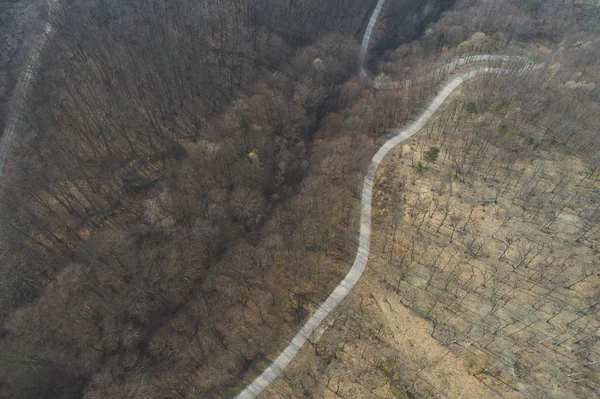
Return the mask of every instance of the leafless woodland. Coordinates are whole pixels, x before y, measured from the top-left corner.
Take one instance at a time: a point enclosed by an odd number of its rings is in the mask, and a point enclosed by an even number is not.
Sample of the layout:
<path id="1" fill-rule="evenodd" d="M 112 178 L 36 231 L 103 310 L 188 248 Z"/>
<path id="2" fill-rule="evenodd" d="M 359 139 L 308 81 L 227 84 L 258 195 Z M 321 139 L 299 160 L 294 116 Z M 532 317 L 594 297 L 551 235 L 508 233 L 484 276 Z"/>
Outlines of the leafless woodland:
<path id="1" fill-rule="evenodd" d="M 436 76 L 407 90 L 372 91 L 356 75 L 358 41 L 375 1 L 219 1 L 63 1 L 51 18 L 56 34 L 43 50 L 43 64 L 31 88 L 0 191 L 0 396 L 17 398 L 218 397 L 233 395 L 262 370 L 345 273 L 356 249 L 358 185 L 368 161 L 390 128 L 405 124 L 431 96 L 445 76 Z M 459 356 L 472 356 L 478 378 L 496 388 L 503 383 L 526 393 L 572 392 L 586 396 L 597 390 L 598 288 L 598 90 L 593 71 L 598 62 L 598 9 L 566 2 L 489 1 L 419 2 L 389 1 L 377 30 L 369 67 L 385 80 L 421 76 L 437 64 L 461 55 L 491 52 L 527 55 L 543 65 L 531 75 L 481 78 L 463 90 L 409 146 L 399 150 L 381 171 L 374 227 L 375 242 L 368 276 L 435 327 L 428 334 Z M 395 389 L 380 394 L 441 395 L 414 382 L 421 365 L 399 373 L 390 348 L 386 360 L 372 350 L 373 365 L 363 375 L 384 376 Z M 378 343 L 387 332 L 357 299 L 344 306 L 349 334 Z M 297 384 L 292 392 L 310 396 L 328 374 L 305 375 L 290 373 L 286 381 L 313 379 L 314 385 Z M 316 371 L 328 370 L 333 351 L 320 351 Z M 422 162 L 422 153 L 434 146 L 441 148 L 436 162 Z M 327 330 L 328 343 L 345 345 Z M 426 25 L 446 9 L 439 21 Z"/>

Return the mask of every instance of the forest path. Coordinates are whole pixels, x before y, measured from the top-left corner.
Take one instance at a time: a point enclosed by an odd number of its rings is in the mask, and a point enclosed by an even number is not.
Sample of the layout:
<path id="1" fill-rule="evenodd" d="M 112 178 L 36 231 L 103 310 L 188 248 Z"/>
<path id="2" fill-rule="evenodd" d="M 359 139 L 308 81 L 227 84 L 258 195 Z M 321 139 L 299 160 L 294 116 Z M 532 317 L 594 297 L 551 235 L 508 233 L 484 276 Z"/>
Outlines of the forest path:
<path id="1" fill-rule="evenodd" d="M 16 133 L 17 127 L 27 95 L 28 89 L 39 67 L 41 51 L 44 45 L 52 35 L 54 31 L 52 24 L 48 20 L 43 30 L 34 41 L 29 53 L 31 54 L 25 65 L 14 92 L 14 103 L 8 116 L 5 128 L 0 140 L 0 179 L 2 178 L 8 154 Z M 57 5 L 57 0 L 48 0 L 48 14 L 49 16 Z"/>
<path id="2" fill-rule="evenodd" d="M 369 256 L 370 248 L 372 197 L 372 192 L 377 169 L 387 154 L 398 145 L 420 131 L 448 97 L 463 83 L 478 76 L 486 74 L 507 74 L 515 71 L 503 68 L 486 66 L 478 68 L 448 80 L 440 91 L 414 123 L 406 127 L 394 130 L 392 137 L 384 143 L 371 160 L 363 184 L 361 199 L 361 212 L 359 245 L 354 263 L 348 273 L 327 299 L 310 317 L 307 322 L 278 357 L 271 363 L 269 367 L 239 394 L 236 398 L 241 399 L 255 398 L 276 379 L 280 376 L 308 339 L 325 318 L 346 297 L 356 284 L 365 270 Z M 443 65 L 429 74 L 414 80 L 409 80 L 393 83 L 379 83 L 374 79 L 370 78 L 365 69 L 364 64 L 373 29 L 386 0 L 379 0 L 373 12 L 363 38 L 359 59 L 359 75 L 367 80 L 374 89 L 391 89 L 422 82 L 433 74 L 445 74 L 465 64 L 476 62 L 509 62 L 518 64 L 521 69 L 528 69 L 534 66 L 532 62 L 522 57 L 506 55 L 475 55 L 458 59 Z"/>

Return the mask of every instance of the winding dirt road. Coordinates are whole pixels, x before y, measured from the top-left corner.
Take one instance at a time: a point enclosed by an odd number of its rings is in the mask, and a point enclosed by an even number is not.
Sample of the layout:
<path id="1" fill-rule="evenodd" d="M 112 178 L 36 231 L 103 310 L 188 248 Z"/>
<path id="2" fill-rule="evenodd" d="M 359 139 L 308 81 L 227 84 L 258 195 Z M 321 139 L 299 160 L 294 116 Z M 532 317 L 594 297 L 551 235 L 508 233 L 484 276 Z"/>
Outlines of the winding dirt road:
<path id="1" fill-rule="evenodd" d="M 345 277 L 313 315 L 309 319 L 280 355 L 276 358 L 266 370 L 242 391 L 236 398 L 241 399 L 255 398 L 276 379 L 280 376 L 308 339 L 325 318 L 350 292 L 363 274 L 368 261 L 370 249 L 371 217 L 372 190 L 377 169 L 387 154 L 395 147 L 421 130 L 450 94 L 463 83 L 478 76 L 486 74 L 508 74 L 516 71 L 503 68 L 486 66 L 468 72 L 449 80 L 416 121 L 407 127 L 397 129 L 389 140 L 385 142 L 373 157 L 370 163 L 364 180 L 361 198 L 362 206 L 360 226 L 359 246 L 353 266 Z M 367 80 L 371 86 L 377 89 L 392 89 L 404 85 L 417 83 L 423 81 L 425 77 L 420 78 L 415 81 L 408 80 L 397 83 L 382 84 L 369 77 L 365 69 L 364 64 L 372 32 L 384 4 L 386 0 L 379 0 L 374 10 L 364 35 L 359 58 L 359 74 Z M 431 73 L 444 74 L 453 70 L 458 67 L 469 63 L 486 61 L 491 62 L 508 62 L 517 64 L 519 69 L 529 69 L 534 65 L 523 57 L 503 55 L 475 55 L 468 57 L 462 58 L 444 65 Z"/>

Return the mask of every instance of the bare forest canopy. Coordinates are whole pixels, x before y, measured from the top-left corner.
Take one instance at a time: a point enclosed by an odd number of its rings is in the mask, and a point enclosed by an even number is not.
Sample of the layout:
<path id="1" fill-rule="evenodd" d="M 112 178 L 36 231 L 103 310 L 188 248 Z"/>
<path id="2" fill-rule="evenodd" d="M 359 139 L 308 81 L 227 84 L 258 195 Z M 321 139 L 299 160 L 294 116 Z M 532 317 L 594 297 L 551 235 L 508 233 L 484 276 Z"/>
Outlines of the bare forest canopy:
<path id="1" fill-rule="evenodd" d="M 406 124 L 440 83 L 436 77 L 407 89 L 386 92 L 370 90 L 357 75 L 358 45 L 376 1 L 350 0 L 200 0 L 62 0 L 51 17 L 56 33 L 43 49 L 41 66 L 30 91 L 0 189 L 0 398 L 185 398 L 233 396 L 263 369 L 347 271 L 356 249 L 359 182 L 379 142 L 390 128 Z M 489 0 L 388 0 L 374 32 L 370 69 L 399 78 L 413 78 L 433 68 L 443 58 L 468 53 L 545 51 L 555 49 L 536 79 L 522 79 L 501 90 L 500 79 L 490 78 L 469 105 L 456 110 L 469 122 L 486 109 L 511 114 L 499 143 L 498 158 L 508 165 L 535 158 L 537 145 L 579 158 L 586 169 L 586 185 L 596 181 L 600 163 L 597 128 L 600 91 L 592 82 L 599 52 L 591 37 L 598 33 L 599 10 L 561 1 Z M 499 131 L 495 128 L 472 137 L 463 162 L 456 162 L 454 179 L 469 181 L 484 153 L 476 144 Z M 598 206 L 593 201 L 585 211 L 591 215 L 583 238 L 595 237 Z M 533 143 L 521 131 L 536 126 Z"/>
<path id="2" fill-rule="evenodd" d="M 328 289 L 322 283 L 342 273 L 331 266 L 322 268 L 323 280 L 313 281 L 320 264 L 304 268 L 299 261 L 303 251 L 343 259 L 352 251 L 351 231 L 346 226 L 336 235 L 330 228 L 308 232 L 304 218 L 308 204 L 296 199 L 301 191 L 312 201 L 319 197 L 318 187 L 304 188 L 314 160 L 330 155 L 328 148 L 315 149 L 315 138 L 324 126 L 340 132 L 325 116 L 357 100 L 361 87 L 355 77 L 358 41 L 376 1 L 197 1 L 187 0 L 81 1 L 62 0 L 50 20 L 57 32 L 42 52 L 43 62 L 31 90 L 2 184 L 0 220 L 0 397 L 22 398 L 119 397 L 125 393 L 142 397 L 214 397 L 234 393 L 240 378 L 266 354 L 277 350 L 279 336 L 291 333 L 306 315 L 308 304 Z M 391 8 L 395 23 L 386 23 L 379 40 L 396 44 L 413 37 L 450 2 L 428 2 L 433 8 L 424 11 L 420 1 L 394 1 Z M 365 135 L 328 147 L 342 154 L 355 154 L 355 161 L 346 164 L 347 181 L 340 182 L 349 191 L 362 170 L 360 151 L 365 151 Z M 343 204 L 345 219 L 350 220 L 353 210 L 348 201 Z M 373 118 L 370 130 L 381 132 L 382 124 Z M 334 210 L 308 206 L 330 215 Z M 342 166 L 336 164 L 328 168 L 329 174 Z M 296 293 L 286 291 L 296 283 Z M 409 30 L 402 21 L 410 18 Z"/>

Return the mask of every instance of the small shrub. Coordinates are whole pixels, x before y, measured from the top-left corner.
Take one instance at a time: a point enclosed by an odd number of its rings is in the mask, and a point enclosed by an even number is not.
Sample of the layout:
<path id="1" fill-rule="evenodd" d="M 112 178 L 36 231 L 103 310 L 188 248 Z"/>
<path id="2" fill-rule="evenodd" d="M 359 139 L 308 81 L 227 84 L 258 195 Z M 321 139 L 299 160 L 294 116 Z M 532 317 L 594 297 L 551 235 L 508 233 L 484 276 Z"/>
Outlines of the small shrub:
<path id="1" fill-rule="evenodd" d="M 525 6 L 525 11 L 529 13 L 532 13 L 539 10 L 539 8 L 540 10 L 542 5 L 540 0 L 531 0 L 533 1 L 529 1 Z"/>
<path id="2" fill-rule="evenodd" d="M 533 136 L 529 136 L 525 141 L 524 143 L 526 146 L 530 146 L 533 145 L 535 140 Z"/>
<path id="3" fill-rule="evenodd" d="M 434 162 L 437 160 L 440 150 L 438 147 L 431 147 L 431 148 L 423 153 L 422 160 L 426 162 L 427 162 L 428 165 L 430 162 Z"/>
<path id="4" fill-rule="evenodd" d="M 465 109 L 468 115 L 470 116 L 477 113 L 478 112 L 476 104 L 472 102 L 470 102 L 465 105 Z"/>
<path id="5" fill-rule="evenodd" d="M 508 130 L 508 126 L 505 124 L 503 123 L 498 126 L 497 130 L 499 134 L 504 135 L 506 134 Z"/>
<path id="6" fill-rule="evenodd" d="M 503 103 L 500 101 L 496 102 L 495 102 L 489 106 L 488 110 L 491 112 L 496 112 L 502 107 Z"/>
<path id="7" fill-rule="evenodd" d="M 383 359 L 378 363 L 378 368 L 385 377 L 385 378 L 389 380 L 393 380 L 394 374 L 394 366 L 387 359 Z"/>

